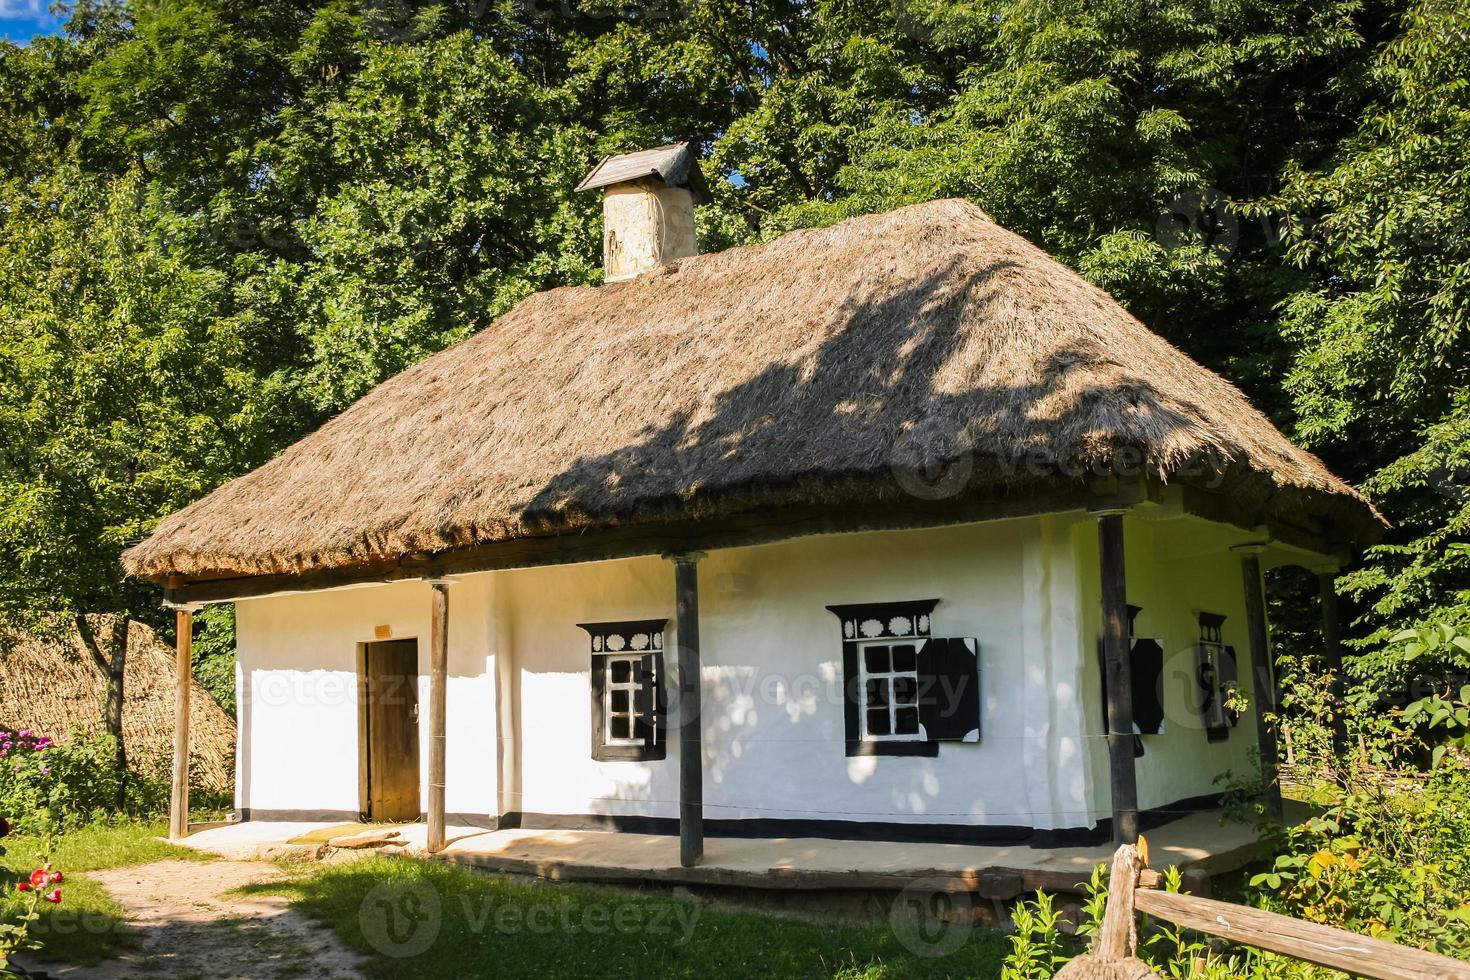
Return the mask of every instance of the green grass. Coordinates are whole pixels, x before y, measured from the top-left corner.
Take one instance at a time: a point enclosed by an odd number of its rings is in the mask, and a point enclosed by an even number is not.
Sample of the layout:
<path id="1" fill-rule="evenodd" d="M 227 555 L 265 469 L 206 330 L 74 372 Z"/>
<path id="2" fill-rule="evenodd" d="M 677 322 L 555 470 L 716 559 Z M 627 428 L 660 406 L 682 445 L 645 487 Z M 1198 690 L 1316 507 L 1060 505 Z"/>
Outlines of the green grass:
<path id="1" fill-rule="evenodd" d="M 405 976 L 499 977 L 568 977 L 594 974 L 623 977 L 818 977 L 872 980 L 914 977 L 996 977 L 1007 945 L 1003 936 L 976 926 L 953 952 L 940 957 L 919 955 L 911 932 L 909 943 L 887 926 L 827 925 L 724 910 L 667 897 L 566 884 L 552 885 L 483 874 L 454 866 L 405 858 L 375 857 L 352 863 L 307 869 L 296 880 L 248 885 L 242 893 L 286 895 L 298 911 L 331 927 L 346 945 L 369 956 L 367 976 L 397 980 Z"/>
<path id="2" fill-rule="evenodd" d="M 114 954 L 127 943 L 127 934 L 119 930 L 124 910 L 110 898 L 103 887 L 86 876 L 85 872 L 129 866 L 167 858 L 202 860 L 207 856 L 155 839 L 167 832 L 163 823 L 126 823 L 113 826 L 90 826 L 65 834 L 57 841 L 51 857 L 52 868 L 63 871 L 63 902 L 56 907 L 42 902 L 41 919 L 33 925 L 31 934 L 42 946 L 29 955 L 89 966 Z M 22 906 L 14 884 L 43 862 L 39 839 L 16 835 L 1 841 L 7 852 L 0 860 L 0 921 L 11 921 Z"/>

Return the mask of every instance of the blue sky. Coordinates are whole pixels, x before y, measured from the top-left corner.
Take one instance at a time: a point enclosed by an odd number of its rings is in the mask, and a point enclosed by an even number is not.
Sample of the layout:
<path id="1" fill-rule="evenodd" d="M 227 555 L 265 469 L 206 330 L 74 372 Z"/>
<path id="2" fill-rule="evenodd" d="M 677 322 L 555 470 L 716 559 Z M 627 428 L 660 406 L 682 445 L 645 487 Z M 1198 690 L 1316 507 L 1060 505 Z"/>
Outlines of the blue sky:
<path id="1" fill-rule="evenodd" d="M 38 34 L 58 33 L 61 21 L 49 11 L 51 0 L 0 0 L 0 36 L 18 43 L 25 43 Z"/>

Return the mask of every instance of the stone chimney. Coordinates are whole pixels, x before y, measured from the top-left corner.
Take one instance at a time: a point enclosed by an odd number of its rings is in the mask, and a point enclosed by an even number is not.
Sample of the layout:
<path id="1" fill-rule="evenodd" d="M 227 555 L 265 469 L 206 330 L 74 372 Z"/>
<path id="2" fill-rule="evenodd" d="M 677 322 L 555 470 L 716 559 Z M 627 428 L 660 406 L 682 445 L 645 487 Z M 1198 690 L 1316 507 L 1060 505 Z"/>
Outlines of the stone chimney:
<path id="1" fill-rule="evenodd" d="M 577 192 L 602 188 L 603 194 L 605 282 L 629 279 L 673 260 L 698 254 L 693 209 L 712 199 L 689 143 L 677 143 L 657 148 L 603 158 L 577 187 Z"/>

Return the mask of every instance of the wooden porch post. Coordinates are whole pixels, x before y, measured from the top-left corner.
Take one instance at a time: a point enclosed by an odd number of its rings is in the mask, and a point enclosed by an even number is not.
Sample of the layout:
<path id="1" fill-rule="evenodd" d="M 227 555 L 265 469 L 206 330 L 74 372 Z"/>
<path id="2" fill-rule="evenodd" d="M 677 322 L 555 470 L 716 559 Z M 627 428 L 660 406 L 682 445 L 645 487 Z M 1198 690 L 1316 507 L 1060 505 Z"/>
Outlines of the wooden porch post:
<path id="1" fill-rule="evenodd" d="M 192 614 L 195 606 L 166 602 L 167 606 L 174 609 L 176 617 L 176 649 L 175 668 L 176 682 L 171 794 L 169 813 L 169 837 L 175 841 L 188 836 L 189 814 L 190 700 L 192 684 Z M 169 576 L 168 588 L 175 589 L 182 583 L 180 576 Z"/>
<path id="2" fill-rule="evenodd" d="M 1332 693 L 1334 718 L 1333 725 L 1334 746 L 1340 752 L 1347 744 L 1346 724 L 1344 716 L 1346 683 L 1342 661 L 1339 605 L 1335 585 L 1337 570 L 1336 565 L 1317 569 L 1322 625 L 1324 666 L 1334 674 Z"/>
<path id="3" fill-rule="evenodd" d="M 1267 804 L 1272 813 L 1279 817 L 1283 811 L 1279 773 L 1276 723 L 1266 716 L 1276 717 L 1277 709 L 1274 663 L 1270 649 L 1260 559 L 1264 545 L 1247 545 L 1234 550 L 1241 552 L 1241 559 L 1251 661 L 1255 684 L 1255 711 L 1261 768 Z"/>
<path id="4" fill-rule="evenodd" d="M 1099 532 L 1106 698 L 1107 737 L 1110 763 L 1113 839 L 1116 844 L 1135 844 L 1139 836 L 1137 792 L 1133 737 L 1133 713 L 1122 509 L 1093 511 L 1098 521 Z"/>
<path id="5" fill-rule="evenodd" d="M 701 720 L 702 690 L 701 679 L 697 563 L 704 556 L 699 553 L 685 553 L 670 556 L 675 566 L 676 612 L 676 628 L 678 644 L 678 677 L 679 799 L 680 859 L 683 867 L 693 867 L 702 860 L 704 849 L 702 801 L 702 765 Z"/>
<path id="6" fill-rule="evenodd" d="M 431 581 L 430 678 L 429 700 L 430 722 L 429 782 L 427 821 L 427 850 L 432 853 L 441 851 L 445 846 L 446 712 L 448 610 L 448 582 L 441 580 Z"/>

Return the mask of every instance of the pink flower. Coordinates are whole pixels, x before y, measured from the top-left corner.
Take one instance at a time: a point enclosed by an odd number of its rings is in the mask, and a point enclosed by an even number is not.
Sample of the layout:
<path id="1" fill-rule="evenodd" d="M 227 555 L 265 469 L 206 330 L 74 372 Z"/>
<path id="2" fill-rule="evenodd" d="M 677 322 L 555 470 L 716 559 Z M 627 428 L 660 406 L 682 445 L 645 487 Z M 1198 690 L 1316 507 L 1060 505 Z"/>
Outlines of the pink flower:
<path id="1" fill-rule="evenodd" d="M 31 732 L 28 730 L 23 730 L 18 733 L 21 739 L 28 739 L 33 737 Z"/>
<path id="2" fill-rule="evenodd" d="M 44 869 L 35 869 L 29 877 L 29 882 L 32 887 L 38 888 L 48 883 L 49 879 L 49 872 Z"/>
<path id="3" fill-rule="evenodd" d="M 59 884 L 63 882 L 63 873 L 59 871 L 55 871 L 48 877 L 51 884 Z"/>
<path id="4" fill-rule="evenodd" d="M 53 904 L 59 904 L 62 899 L 62 892 L 60 888 L 55 888 L 44 896 L 46 901 Z"/>
<path id="5" fill-rule="evenodd" d="M 50 770 L 49 767 L 42 767 L 40 770 L 40 774 L 44 776 L 45 775 L 49 775 Z"/>

